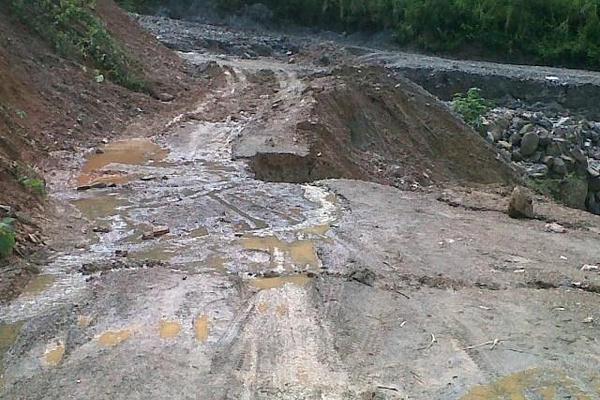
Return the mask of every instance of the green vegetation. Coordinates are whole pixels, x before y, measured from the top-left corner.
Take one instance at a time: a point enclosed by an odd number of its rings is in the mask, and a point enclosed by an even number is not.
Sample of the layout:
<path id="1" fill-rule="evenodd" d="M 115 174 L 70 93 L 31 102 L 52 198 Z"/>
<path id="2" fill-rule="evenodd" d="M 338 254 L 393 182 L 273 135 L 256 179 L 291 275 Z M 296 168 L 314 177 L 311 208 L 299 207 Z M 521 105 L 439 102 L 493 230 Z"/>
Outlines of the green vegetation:
<path id="1" fill-rule="evenodd" d="M 32 167 L 26 166 L 21 166 L 15 163 L 11 167 L 10 171 L 14 178 L 25 188 L 31 192 L 37 195 L 42 196 L 46 196 L 46 184 L 44 180 L 38 177 L 39 175 Z"/>
<path id="2" fill-rule="evenodd" d="M 278 21 L 290 21 L 297 24 L 349 31 L 386 29 L 395 32 L 398 42 L 431 51 L 450 53 L 464 52 L 471 55 L 502 59 L 545 63 L 568 66 L 582 66 L 600 69 L 600 0 L 285 0 L 209 0 L 223 11 L 236 12 L 253 3 L 263 3 L 272 9 Z M 132 10 L 146 12 L 159 3 L 167 7 L 189 3 L 189 0 L 170 1 L 144 0 L 120 0 Z"/>
<path id="3" fill-rule="evenodd" d="M 0 221 L 0 258 L 5 258 L 11 255 L 16 243 L 15 233 L 13 225 L 14 220 L 10 218 L 5 218 Z"/>
<path id="4" fill-rule="evenodd" d="M 455 94 L 452 104 L 452 108 L 461 115 L 466 122 L 477 130 L 480 131 L 482 127 L 482 117 L 493 107 L 492 103 L 481 96 L 481 90 L 477 88 L 472 88 L 468 90 L 467 94 Z"/>
<path id="5" fill-rule="evenodd" d="M 19 20 L 46 40 L 50 42 L 61 55 L 78 59 L 91 64 L 112 81 L 132 90 L 141 91 L 145 90 L 145 84 L 139 76 L 137 69 L 126 55 L 124 51 L 113 39 L 103 23 L 99 19 L 94 12 L 95 0 L 9 0 L 10 9 Z"/>
<path id="6" fill-rule="evenodd" d="M 19 181 L 25 188 L 38 195 L 43 196 L 46 194 L 46 190 L 45 183 L 42 179 L 25 177 L 19 180 Z"/>

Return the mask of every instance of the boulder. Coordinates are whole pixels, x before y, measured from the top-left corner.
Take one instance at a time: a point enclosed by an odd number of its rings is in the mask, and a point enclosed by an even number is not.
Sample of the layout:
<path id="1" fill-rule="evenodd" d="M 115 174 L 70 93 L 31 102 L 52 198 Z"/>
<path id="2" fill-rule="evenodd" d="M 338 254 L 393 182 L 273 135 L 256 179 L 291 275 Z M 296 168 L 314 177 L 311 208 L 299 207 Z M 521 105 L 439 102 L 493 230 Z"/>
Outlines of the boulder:
<path id="1" fill-rule="evenodd" d="M 559 198 L 566 206 L 574 208 L 586 210 L 586 201 L 588 194 L 588 182 L 584 179 L 576 177 L 569 177 L 562 180 L 559 184 Z"/>
<path id="2" fill-rule="evenodd" d="M 534 132 L 527 132 L 523 137 L 521 141 L 521 154 L 526 157 L 534 154 L 538 148 L 539 144 L 539 136 Z"/>
<path id="3" fill-rule="evenodd" d="M 508 215 L 512 218 L 534 218 L 534 213 L 533 198 L 528 190 L 520 186 L 516 186 L 513 192 L 510 199 L 508 211 Z"/>
<path id="4" fill-rule="evenodd" d="M 562 177 L 567 175 L 568 171 L 567 166 L 565 162 L 562 158 L 556 157 L 552 159 L 552 162 L 551 169 L 553 173 Z"/>

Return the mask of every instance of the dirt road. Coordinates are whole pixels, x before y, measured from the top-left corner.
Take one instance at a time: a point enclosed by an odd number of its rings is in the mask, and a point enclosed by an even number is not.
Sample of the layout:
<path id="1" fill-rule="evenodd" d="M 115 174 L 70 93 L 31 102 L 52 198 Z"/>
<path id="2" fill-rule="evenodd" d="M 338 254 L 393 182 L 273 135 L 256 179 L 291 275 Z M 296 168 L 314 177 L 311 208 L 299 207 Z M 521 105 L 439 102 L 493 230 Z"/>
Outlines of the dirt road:
<path id="1" fill-rule="evenodd" d="M 253 178 L 244 160 L 234 160 L 233 146 L 271 146 L 268 141 L 240 140 L 266 120 L 280 119 L 282 125 L 292 115 L 306 85 L 301 67 L 272 59 L 250 60 L 194 54 L 186 56 L 197 64 L 216 60 L 222 69 L 222 85 L 180 117 L 166 123 L 165 133 L 149 138 L 124 138 L 90 154 L 79 172 L 67 182 L 53 182 L 52 196 L 63 208 L 63 226 L 51 245 L 58 250 L 20 297 L 0 307 L 0 398 L 14 399 L 600 399 L 599 286 L 599 217 L 550 207 L 541 219 L 556 219 L 569 228 L 567 233 L 548 232 L 544 220 L 514 221 L 502 212 L 506 199 L 501 192 L 433 188 L 412 192 L 355 180 L 328 180 L 304 184 L 262 182 Z M 307 150 L 301 139 L 275 137 L 276 144 L 300 153 Z M 586 224 L 566 224 L 579 218 Z"/>

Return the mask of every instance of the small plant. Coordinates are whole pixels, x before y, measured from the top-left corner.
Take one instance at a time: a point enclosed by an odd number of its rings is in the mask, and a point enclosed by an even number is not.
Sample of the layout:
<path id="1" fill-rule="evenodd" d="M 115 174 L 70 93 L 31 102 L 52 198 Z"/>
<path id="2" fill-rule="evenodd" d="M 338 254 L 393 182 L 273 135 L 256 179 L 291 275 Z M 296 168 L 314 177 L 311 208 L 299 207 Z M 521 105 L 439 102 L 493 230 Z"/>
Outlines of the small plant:
<path id="1" fill-rule="evenodd" d="M 42 179 L 25 177 L 20 180 L 20 182 L 24 187 L 38 195 L 42 196 L 46 194 L 46 190 L 45 183 Z"/>
<path id="2" fill-rule="evenodd" d="M 38 195 L 43 196 L 46 194 L 46 184 L 44 180 L 38 177 L 39 175 L 35 170 L 35 169 L 29 166 L 22 166 L 16 163 L 12 165 L 12 166 L 10 171 L 15 179 L 24 187 L 30 191 Z"/>
<path id="3" fill-rule="evenodd" d="M 25 111 L 21 110 L 16 110 L 15 113 L 20 119 L 24 119 L 27 118 L 27 113 Z"/>
<path id="4" fill-rule="evenodd" d="M 11 255 L 14 248 L 16 244 L 15 232 L 13 224 L 14 220 L 11 218 L 5 218 L 0 221 L 0 258 L 5 258 Z"/>
<path id="5" fill-rule="evenodd" d="M 482 117 L 493 107 L 493 103 L 481 97 L 481 90 L 477 88 L 472 88 L 468 90 L 467 94 L 460 93 L 455 95 L 452 102 L 452 107 L 456 112 L 460 114 L 467 123 L 479 131 L 482 129 L 483 121 Z"/>

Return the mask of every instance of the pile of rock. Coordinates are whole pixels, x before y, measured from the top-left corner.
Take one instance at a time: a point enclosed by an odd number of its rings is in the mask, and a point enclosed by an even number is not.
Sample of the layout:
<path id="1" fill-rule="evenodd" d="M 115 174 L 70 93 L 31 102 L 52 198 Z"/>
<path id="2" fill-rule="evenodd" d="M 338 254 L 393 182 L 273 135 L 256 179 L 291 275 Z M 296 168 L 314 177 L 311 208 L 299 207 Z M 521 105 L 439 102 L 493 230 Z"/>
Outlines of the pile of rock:
<path id="1" fill-rule="evenodd" d="M 483 125 L 486 139 L 495 145 L 505 158 L 521 167 L 530 178 L 537 180 L 552 180 L 558 182 L 557 194 L 567 205 L 578 208 L 586 208 L 593 213 L 600 214 L 600 123 L 556 113 L 518 109 L 495 108 L 485 116 Z"/>

